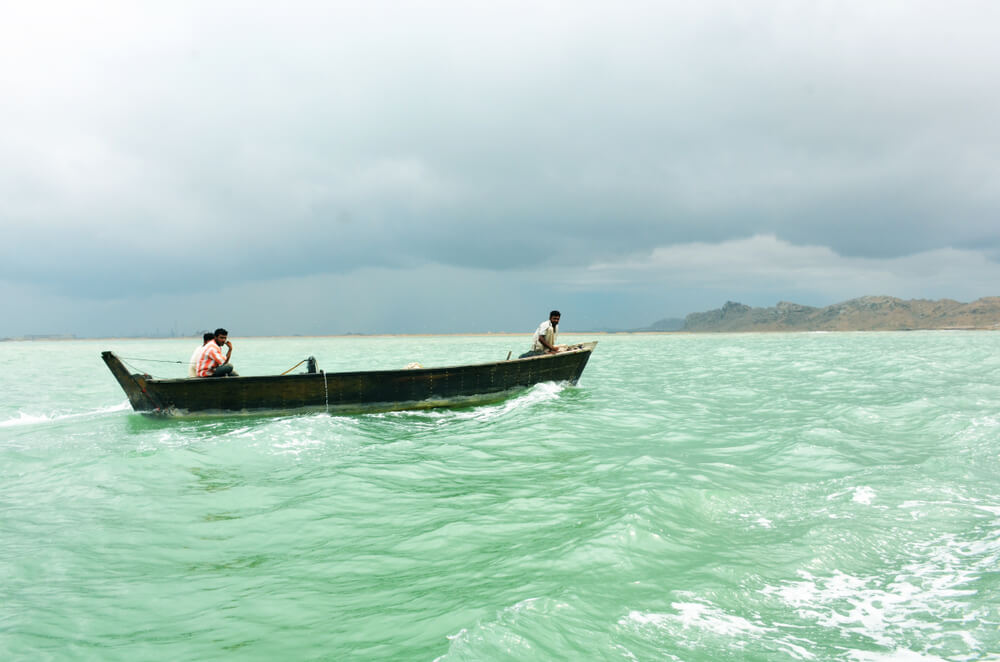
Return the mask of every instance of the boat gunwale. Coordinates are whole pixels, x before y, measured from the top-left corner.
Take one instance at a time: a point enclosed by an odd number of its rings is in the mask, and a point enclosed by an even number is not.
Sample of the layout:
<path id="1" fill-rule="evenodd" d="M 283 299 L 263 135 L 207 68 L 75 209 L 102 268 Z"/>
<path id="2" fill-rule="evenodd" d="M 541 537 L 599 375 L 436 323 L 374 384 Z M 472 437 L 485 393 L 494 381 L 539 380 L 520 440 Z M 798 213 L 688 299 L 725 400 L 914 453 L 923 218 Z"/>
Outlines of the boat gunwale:
<path id="1" fill-rule="evenodd" d="M 439 372 L 445 372 L 462 369 L 484 368 L 519 362 L 550 359 L 571 354 L 591 353 L 595 348 L 598 341 L 590 341 L 556 354 L 544 354 L 521 358 L 516 358 L 476 364 L 462 364 L 449 366 L 393 369 L 332 372 L 318 371 L 314 373 L 295 373 L 284 375 L 246 375 L 228 376 L 224 378 L 188 377 L 178 378 L 159 378 L 151 377 L 146 379 L 147 384 L 168 384 L 196 382 L 210 384 L 221 382 L 230 384 L 235 381 L 260 380 L 265 381 L 295 379 L 294 378 L 304 379 L 351 377 L 360 375 L 371 376 L 409 374 L 416 376 Z"/>

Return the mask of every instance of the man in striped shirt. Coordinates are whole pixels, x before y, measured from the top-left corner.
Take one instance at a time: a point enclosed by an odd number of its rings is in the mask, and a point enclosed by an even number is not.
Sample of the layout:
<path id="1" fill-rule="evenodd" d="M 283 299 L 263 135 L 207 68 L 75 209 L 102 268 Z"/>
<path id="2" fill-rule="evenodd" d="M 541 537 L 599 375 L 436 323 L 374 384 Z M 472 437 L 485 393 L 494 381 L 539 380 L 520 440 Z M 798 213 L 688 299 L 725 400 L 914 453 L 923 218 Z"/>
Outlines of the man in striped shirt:
<path id="1" fill-rule="evenodd" d="M 197 364 L 202 353 L 208 343 L 214 341 L 214 333 L 203 333 L 203 344 L 195 349 L 189 360 L 188 378 L 192 378 L 197 377 Z"/>
<path id="2" fill-rule="evenodd" d="M 232 343 L 228 339 L 228 331 L 223 328 L 215 329 L 214 340 L 205 344 L 197 358 L 196 365 L 197 377 L 219 377 L 231 375 L 235 376 L 234 367 L 229 361 L 233 351 Z M 221 349 L 222 345 L 228 348 L 227 354 L 223 356 Z"/>

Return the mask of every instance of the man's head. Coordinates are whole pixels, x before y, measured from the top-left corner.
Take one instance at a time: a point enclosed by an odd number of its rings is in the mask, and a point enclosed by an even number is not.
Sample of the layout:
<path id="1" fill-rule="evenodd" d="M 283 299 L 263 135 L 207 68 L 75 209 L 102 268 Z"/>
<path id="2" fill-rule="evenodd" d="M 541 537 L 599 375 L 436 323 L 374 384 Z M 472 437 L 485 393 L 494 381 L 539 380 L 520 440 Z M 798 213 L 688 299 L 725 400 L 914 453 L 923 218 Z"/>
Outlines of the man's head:
<path id="1" fill-rule="evenodd" d="M 558 310 L 554 310 L 550 312 L 549 319 L 550 323 L 554 326 L 558 325 L 561 315 Z"/>
<path id="2" fill-rule="evenodd" d="M 224 346 L 228 338 L 228 331 L 223 328 L 219 328 L 215 330 L 214 334 L 215 342 L 220 346 Z"/>
<path id="3" fill-rule="evenodd" d="M 215 335 L 211 332 L 207 332 L 203 334 L 203 344 L 205 344 L 214 339 Z"/>

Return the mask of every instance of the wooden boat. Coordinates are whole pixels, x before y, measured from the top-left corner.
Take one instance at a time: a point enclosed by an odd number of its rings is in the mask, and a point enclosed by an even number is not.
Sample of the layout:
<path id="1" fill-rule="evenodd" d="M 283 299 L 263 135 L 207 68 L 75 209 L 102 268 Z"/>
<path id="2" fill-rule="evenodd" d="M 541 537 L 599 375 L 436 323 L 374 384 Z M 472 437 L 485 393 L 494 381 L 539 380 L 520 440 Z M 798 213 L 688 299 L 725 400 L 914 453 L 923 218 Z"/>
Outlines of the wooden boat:
<path id="1" fill-rule="evenodd" d="M 564 352 L 481 364 L 450 367 L 327 373 L 317 369 L 312 361 L 308 372 L 288 375 L 205 378 L 157 379 L 147 374 L 131 373 L 112 351 L 101 352 L 103 359 L 125 392 L 134 411 L 153 415 L 227 414 L 305 411 L 323 411 L 340 414 L 478 405 L 502 400 L 519 391 L 543 382 L 577 383 L 597 343 L 590 342 L 574 346 Z"/>

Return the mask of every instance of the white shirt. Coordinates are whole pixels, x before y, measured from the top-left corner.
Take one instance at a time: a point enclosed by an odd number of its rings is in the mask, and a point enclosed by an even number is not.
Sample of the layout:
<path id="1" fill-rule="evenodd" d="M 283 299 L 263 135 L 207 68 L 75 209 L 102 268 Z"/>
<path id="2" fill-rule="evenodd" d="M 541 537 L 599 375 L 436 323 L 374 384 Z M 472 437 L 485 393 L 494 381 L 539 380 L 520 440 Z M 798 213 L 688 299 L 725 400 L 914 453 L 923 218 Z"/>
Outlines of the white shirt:
<path id="1" fill-rule="evenodd" d="M 204 344 L 195 349 L 189 361 L 188 377 L 197 377 L 197 369 L 196 367 L 202 353 L 207 343 Z"/>
<path id="2" fill-rule="evenodd" d="M 540 324 L 538 328 L 535 332 L 532 339 L 531 351 L 547 351 L 547 348 L 538 340 L 541 335 L 551 346 L 555 347 L 557 338 L 557 328 L 553 327 L 550 321 L 547 320 Z"/>

